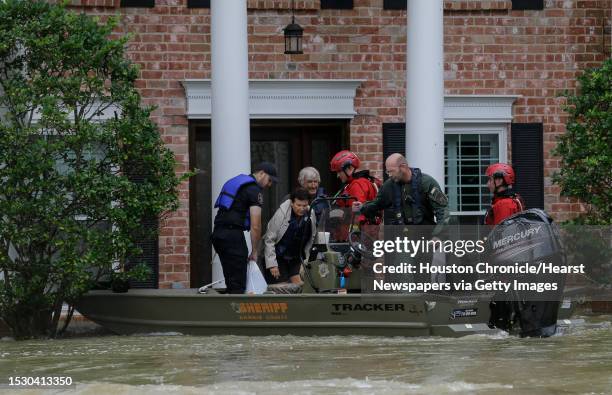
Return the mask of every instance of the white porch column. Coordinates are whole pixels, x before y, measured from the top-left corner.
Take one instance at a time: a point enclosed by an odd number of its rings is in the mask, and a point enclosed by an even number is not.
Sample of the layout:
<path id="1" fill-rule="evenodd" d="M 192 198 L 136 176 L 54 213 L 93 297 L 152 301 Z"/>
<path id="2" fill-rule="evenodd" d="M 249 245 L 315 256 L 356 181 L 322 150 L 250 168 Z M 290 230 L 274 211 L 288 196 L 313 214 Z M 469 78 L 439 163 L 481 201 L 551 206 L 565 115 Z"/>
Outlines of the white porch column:
<path id="1" fill-rule="evenodd" d="M 223 184 L 229 179 L 241 173 L 249 174 L 251 169 L 250 160 L 250 149 L 248 64 L 247 7 L 247 0 L 211 0 L 211 58 L 212 76 L 211 80 L 212 100 L 211 126 L 212 186 L 213 206 Z M 213 266 L 213 281 L 224 279 L 218 257 Z M 217 211 L 213 209 L 213 218 Z"/>
<path id="2" fill-rule="evenodd" d="M 406 104 L 406 155 L 410 166 L 419 167 L 424 172 L 434 177 L 444 190 L 444 90 L 443 69 L 444 65 L 443 48 L 443 0 L 407 0 L 407 68 L 406 81 L 407 85 Z"/>

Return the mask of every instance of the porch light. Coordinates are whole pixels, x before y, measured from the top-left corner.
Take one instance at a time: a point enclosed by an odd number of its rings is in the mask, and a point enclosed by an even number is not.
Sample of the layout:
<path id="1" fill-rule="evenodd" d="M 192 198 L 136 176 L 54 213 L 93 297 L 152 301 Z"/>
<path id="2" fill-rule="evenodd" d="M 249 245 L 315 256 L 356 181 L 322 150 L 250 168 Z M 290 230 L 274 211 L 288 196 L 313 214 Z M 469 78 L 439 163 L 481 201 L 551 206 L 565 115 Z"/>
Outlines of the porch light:
<path id="1" fill-rule="evenodd" d="M 294 13 L 295 7 L 295 0 L 292 0 L 291 8 L 292 12 L 292 22 L 284 28 L 285 46 L 285 54 L 303 54 L 302 44 L 303 38 L 303 29 L 300 25 L 295 23 L 295 17 Z"/>

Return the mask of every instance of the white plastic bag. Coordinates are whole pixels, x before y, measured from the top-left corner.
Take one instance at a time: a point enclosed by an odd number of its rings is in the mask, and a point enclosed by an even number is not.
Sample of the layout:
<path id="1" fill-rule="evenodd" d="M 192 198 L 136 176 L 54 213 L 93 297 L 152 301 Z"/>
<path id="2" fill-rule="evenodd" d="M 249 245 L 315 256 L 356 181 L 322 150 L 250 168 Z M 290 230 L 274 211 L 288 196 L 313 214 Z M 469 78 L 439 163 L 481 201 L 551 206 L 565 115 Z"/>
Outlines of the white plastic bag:
<path id="1" fill-rule="evenodd" d="M 246 294 L 261 294 L 267 290 L 267 284 L 256 262 L 252 260 L 249 260 L 247 268 L 247 279 Z"/>

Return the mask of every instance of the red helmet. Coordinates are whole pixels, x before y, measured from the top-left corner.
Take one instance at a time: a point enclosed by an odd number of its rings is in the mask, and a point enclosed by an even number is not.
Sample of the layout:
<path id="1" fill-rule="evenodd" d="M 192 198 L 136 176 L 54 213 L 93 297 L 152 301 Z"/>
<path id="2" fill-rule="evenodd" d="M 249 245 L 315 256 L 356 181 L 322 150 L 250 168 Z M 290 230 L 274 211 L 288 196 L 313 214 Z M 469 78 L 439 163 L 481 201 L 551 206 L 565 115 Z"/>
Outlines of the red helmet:
<path id="1" fill-rule="evenodd" d="M 360 164 L 360 160 L 358 156 L 352 152 L 347 150 L 339 151 L 331 160 L 330 165 L 330 170 L 333 172 L 339 172 L 345 170 L 349 166 L 353 166 L 356 170 Z"/>
<path id="2" fill-rule="evenodd" d="M 491 165 L 487 168 L 486 173 L 487 177 L 499 178 L 503 178 L 504 182 L 508 185 L 513 185 L 515 181 L 515 174 L 513 169 L 510 165 L 503 163 L 498 163 Z"/>

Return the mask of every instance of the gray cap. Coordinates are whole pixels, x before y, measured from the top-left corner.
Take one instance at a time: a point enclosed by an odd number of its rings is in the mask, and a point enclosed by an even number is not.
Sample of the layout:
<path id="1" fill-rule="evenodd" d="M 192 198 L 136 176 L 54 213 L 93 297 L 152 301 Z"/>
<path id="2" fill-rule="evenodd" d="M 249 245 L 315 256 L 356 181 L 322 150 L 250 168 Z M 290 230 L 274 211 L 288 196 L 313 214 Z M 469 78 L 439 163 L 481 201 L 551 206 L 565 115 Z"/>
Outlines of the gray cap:
<path id="1" fill-rule="evenodd" d="M 278 175 L 277 170 L 275 165 L 269 162 L 263 162 L 259 163 L 254 169 L 254 173 L 259 172 L 257 171 L 262 171 L 268 175 L 273 182 L 278 182 Z"/>

